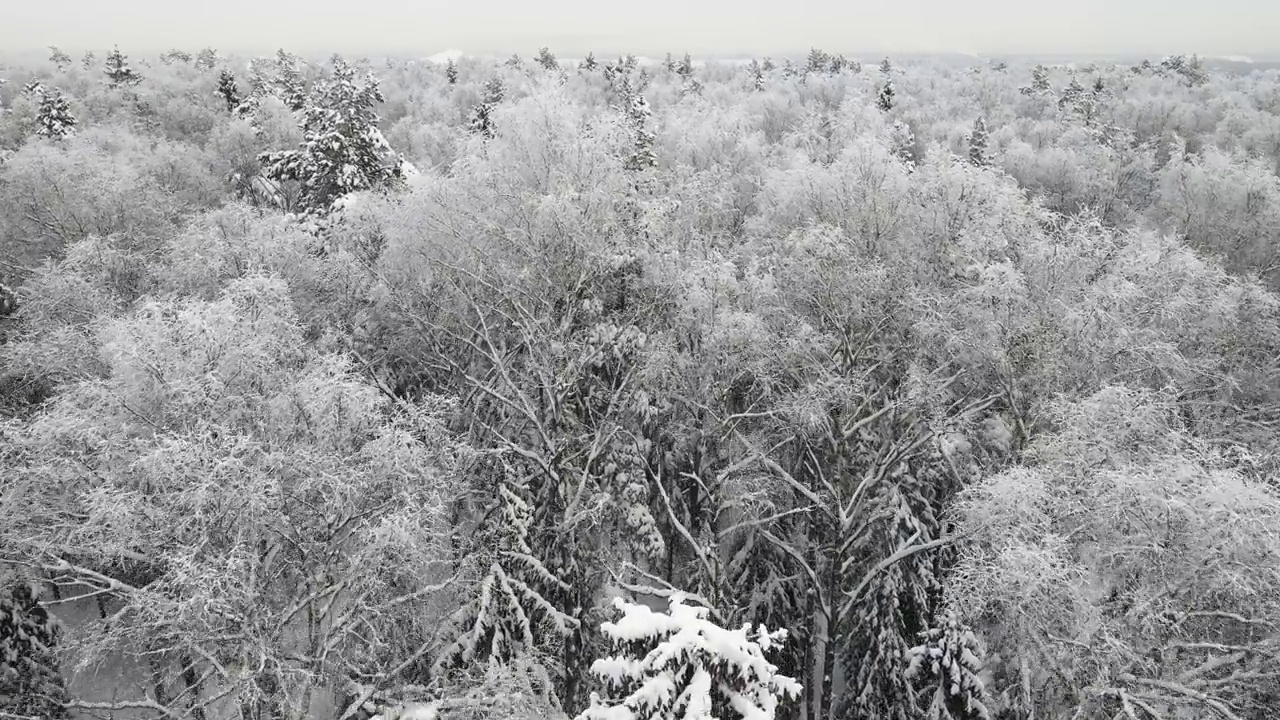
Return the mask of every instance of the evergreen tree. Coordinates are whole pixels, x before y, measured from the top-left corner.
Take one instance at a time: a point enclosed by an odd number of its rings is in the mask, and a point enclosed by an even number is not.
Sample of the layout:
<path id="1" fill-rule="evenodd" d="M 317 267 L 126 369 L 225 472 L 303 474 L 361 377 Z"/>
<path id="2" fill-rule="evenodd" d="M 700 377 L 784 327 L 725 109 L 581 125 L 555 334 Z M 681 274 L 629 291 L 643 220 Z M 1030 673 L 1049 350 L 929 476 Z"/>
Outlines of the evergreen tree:
<path id="1" fill-rule="evenodd" d="M 277 181 L 297 181 L 300 185 L 299 203 L 304 213 L 321 217 L 332 211 L 337 201 L 353 192 L 394 187 L 402 177 L 402 162 L 392 151 L 378 128 L 379 118 L 374 105 L 384 101 L 377 80 L 371 73 L 360 84 L 356 80 L 354 67 L 335 56 L 330 77 L 319 84 L 302 113 L 303 142 L 301 149 L 264 153 L 260 157 L 266 176 Z"/>
<path id="2" fill-rule="evenodd" d="M 1075 76 L 1072 76 L 1070 83 L 1063 91 L 1058 103 L 1060 108 L 1065 108 L 1074 107 L 1085 94 L 1085 90 L 1080 84 Z"/>
<path id="3" fill-rule="evenodd" d="M 558 60 L 552 52 L 546 47 L 541 47 L 538 52 L 537 63 L 546 70 L 550 71 L 559 70 L 559 65 Z"/>
<path id="4" fill-rule="evenodd" d="M 180 62 L 188 65 L 192 61 L 192 56 L 188 52 L 178 49 L 171 49 L 161 55 L 161 60 L 164 64 L 169 65 L 175 62 Z"/>
<path id="5" fill-rule="evenodd" d="M 210 71 L 214 69 L 218 63 L 219 57 L 216 49 L 209 47 L 204 47 L 197 55 L 195 61 L 195 67 L 202 71 Z"/>
<path id="6" fill-rule="evenodd" d="M 984 117 L 979 116 L 975 121 L 971 131 L 968 136 L 969 152 L 969 161 L 976 166 L 982 167 L 989 164 L 987 149 L 989 136 Z"/>
<path id="7" fill-rule="evenodd" d="M 684 57 L 676 67 L 676 73 L 687 80 L 693 77 L 694 71 L 693 63 L 689 53 L 685 53 Z"/>
<path id="8" fill-rule="evenodd" d="M 505 90 L 500 79 L 494 76 L 483 88 L 481 102 L 472 109 L 469 124 L 470 131 L 481 135 L 487 138 L 492 138 L 494 133 L 494 125 L 493 112 L 503 99 Z"/>
<path id="9" fill-rule="evenodd" d="M 765 57 L 762 62 L 761 65 L 763 72 L 768 73 L 772 71 L 777 67 L 770 57 Z"/>
<path id="10" fill-rule="evenodd" d="M 647 127 L 651 114 L 649 106 L 643 95 L 629 91 L 623 101 L 625 105 L 624 109 L 626 118 L 634 136 L 632 153 L 626 158 L 625 167 L 630 170 L 639 171 L 656 167 L 657 159 L 654 150 L 655 134 Z"/>
<path id="11" fill-rule="evenodd" d="M 774 720 L 784 700 L 797 698 L 803 688 L 765 659 L 765 654 L 781 644 L 787 635 L 785 629 L 770 633 L 763 624 L 753 631 L 749 625 L 731 632 L 710 621 L 708 608 L 685 605 L 679 594 L 672 596 L 668 613 L 656 613 L 647 607 L 616 599 L 613 604 L 623 615 L 617 622 L 605 622 L 600 629 L 613 641 L 617 655 L 596 660 L 591 671 L 602 678 L 610 696 L 604 698 L 593 692 L 590 706 L 576 720 L 733 720 Z"/>
<path id="12" fill-rule="evenodd" d="M 879 67 L 881 73 L 886 76 L 890 76 L 893 72 L 893 68 L 889 59 L 890 58 L 885 57 L 882 61 Z"/>
<path id="13" fill-rule="evenodd" d="M 96 55 L 92 50 L 87 50 L 82 57 L 81 63 L 84 70 L 91 70 L 96 61 Z"/>
<path id="14" fill-rule="evenodd" d="M 830 68 L 831 58 L 826 52 L 816 48 L 812 48 L 808 56 L 805 71 L 807 73 L 821 73 L 825 72 Z"/>
<path id="15" fill-rule="evenodd" d="M 665 57 L 663 62 L 663 66 L 666 71 L 670 73 L 675 73 L 677 65 L 672 55 L 669 51 Z"/>
<path id="16" fill-rule="evenodd" d="M 1031 85 L 1021 89 L 1022 94 L 1027 95 L 1043 95 L 1051 93 L 1051 88 L 1048 69 L 1042 65 L 1036 65 L 1031 72 Z"/>
<path id="17" fill-rule="evenodd" d="M 519 53 L 514 53 L 505 63 L 506 67 L 519 68 L 523 65 L 522 60 L 518 54 Z"/>
<path id="18" fill-rule="evenodd" d="M 594 72 L 598 67 L 598 62 L 593 53 L 589 51 L 582 63 L 581 68 L 588 72 Z"/>
<path id="19" fill-rule="evenodd" d="M 70 111 L 70 104 L 61 91 L 55 88 L 51 91 L 41 92 L 37 116 L 37 123 L 36 134 L 40 136 L 55 139 L 65 138 L 74 134 L 77 121 Z"/>
<path id="20" fill-rule="evenodd" d="M 924 715 L 929 720 L 989 720 L 990 714 L 984 703 L 985 691 L 984 683 L 978 675 L 982 668 L 981 652 L 976 636 L 953 615 L 948 614 L 939 626 L 920 633 L 924 642 L 910 651 L 912 658 L 906 675 L 925 686 L 923 693 L 930 699 Z"/>
<path id="21" fill-rule="evenodd" d="M 893 83 L 891 79 L 884 82 L 879 91 L 877 97 L 877 106 L 882 112 L 890 112 L 894 106 L 895 94 Z"/>
<path id="22" fill-rule="evenodd" d="M 104 73 L 108 79 L 110 87 L 115 88 L 123 86 L 133 86 L 139 84 L 142 80 L 142 76 L 128 66 L 127 56 L 123 55 L 117 45 L 107 56 L 104 66 Z"/>
<path id="23" fill-rule="evenodd" d="M 243 100 L 238 89 L 235 76 L 229 69 L 222 69 L 219 74 L 218 83 L 216 92 L 223 100 L 229 112 L 235 112 Z"/>
<path id="24" fill-rule="evenodd" d="M 915 153 L 915 135 L 908 124 L 900 120 L 894 122 L 890 129 L 891 149 L 893 155 L 909 166 L 914 166 L 916 160 Z"/>
<path id="25" fill-rule="evenodd" d="M 65 706 L 68 699 L 54 652 L 60 636 L 59 624 L 38 601 L 28 583 L 18 582 L 0 591 L 0 715 L 54 719 L 66 718 L 70 716 Z"/>
<path id="26" fill-rule="evenodd" d="M 56 46 L 49 46 L 50 54 L 49 58 L 57 67 L 59 71 L 64 70 L 72 64 L 72 58 Z"/>
<path id="27" fill-rule="evenodd" d="M 765 87 L 765 79 L 764 72 L 758 60 L 752 59 L 749 68 L 749 73 L 752 78 L 752 86 L 755 91 L 763 91 Z"/>
<path id="28" fill-rule="evenodd" d="M 36 79 L 30 81 L 23 86 L 21 90 L 22 95 L 37 101 L 42 97 L 45 91 L 43 84 L 40 80 Z"/>
<path id="29" fill-rule="evenodd" d="M 458 69 L 456 64 L 451 58 L 447 62 L 445 69 L 445 75 L 448 85 L 456 85 L 458 78 Z"/>
<path id="30" fill-rule="evenodd" d="M 308 99 L 307 85 L 302 73 L 302 62 L 299 57 L 279 48 L 276 55 L 275 64 L 275 75 L 271 81 L 277 95 L 289 109 L 295 112 L 303 110 L 306 106 Z M 341 60 L 335 56 L 335 60 L 345 65 Z"/>

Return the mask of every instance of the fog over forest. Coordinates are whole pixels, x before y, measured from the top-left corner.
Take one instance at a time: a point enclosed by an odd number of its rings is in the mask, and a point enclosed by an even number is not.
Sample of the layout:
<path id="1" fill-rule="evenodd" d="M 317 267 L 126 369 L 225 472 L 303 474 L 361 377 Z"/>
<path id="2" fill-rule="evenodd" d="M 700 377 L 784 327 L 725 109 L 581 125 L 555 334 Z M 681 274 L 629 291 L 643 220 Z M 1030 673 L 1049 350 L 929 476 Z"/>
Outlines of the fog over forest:
<path id="1" fill-rule="evenodd" d="M 1280 716 L 1280 64 L 1263 49 L 1145 56 L 1140 51 L 971 53 L 959 46 L 898 53 L 624 53 L 543 47 L 536 52 L 313 52 L 311 47 L 258 54 L 195 46 L 158 52 L 124 43 L 0 57 L 0 720 L 1273 720 Z"/>

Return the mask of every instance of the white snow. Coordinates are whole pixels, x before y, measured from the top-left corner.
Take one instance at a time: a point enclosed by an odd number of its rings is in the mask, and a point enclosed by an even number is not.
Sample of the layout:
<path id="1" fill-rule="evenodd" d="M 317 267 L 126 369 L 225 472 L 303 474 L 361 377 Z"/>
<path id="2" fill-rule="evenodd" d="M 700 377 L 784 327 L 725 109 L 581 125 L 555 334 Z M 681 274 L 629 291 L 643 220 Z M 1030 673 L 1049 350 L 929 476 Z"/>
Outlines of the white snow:
<path id="1" fill-rule="evenodd" d="M 456 49 L 449 49 L 430 56 L 424 59 L 427 62 L 439 64 L 445 64 L 452 60 L 456 62 L 466 55 L 463 51 Z"/>

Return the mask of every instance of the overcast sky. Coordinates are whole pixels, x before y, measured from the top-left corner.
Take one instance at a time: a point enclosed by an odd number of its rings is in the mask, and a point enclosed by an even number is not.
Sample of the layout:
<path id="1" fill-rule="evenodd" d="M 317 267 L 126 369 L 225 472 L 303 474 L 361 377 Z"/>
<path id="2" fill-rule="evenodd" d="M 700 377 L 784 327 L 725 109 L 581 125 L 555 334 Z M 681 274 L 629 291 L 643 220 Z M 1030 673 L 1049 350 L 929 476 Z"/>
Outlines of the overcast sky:
<path id="1" fill-rule="evenodd" d="M 815 45 L 832 52 L 865 53 L 965 52 L 978 53 L 1114 53 L 1156 55 L 1181 52 L 1214 55 L 1280 55 L 1280 0 L 877 0 L 539 0 L 15 0 L 0 0 L 0 48 L 21 51 L 55 44 L 70 52 L 119 44 L 124 52 L 149 53 L 175 47 L 191 50 L 210 45 L 225 51 L 269 51 L 281 46 L 298 53 L 433 53 L 452 48 L 471 53 L 530 52 L 545 44 L 563 57 L 590 50 L 654 55 L 668 51 L 726 55 L 798 52 Z"/>

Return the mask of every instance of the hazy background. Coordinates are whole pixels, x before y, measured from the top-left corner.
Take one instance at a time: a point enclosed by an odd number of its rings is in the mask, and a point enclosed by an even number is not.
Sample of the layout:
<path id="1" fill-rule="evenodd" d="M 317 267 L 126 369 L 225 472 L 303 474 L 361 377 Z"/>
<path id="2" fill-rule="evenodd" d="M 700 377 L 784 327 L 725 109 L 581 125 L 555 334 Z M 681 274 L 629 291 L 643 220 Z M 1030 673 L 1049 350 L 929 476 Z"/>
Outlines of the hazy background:
<path id="1" fill-rule="evenodd" d="M 0 49 L 21 52 L 55 44 L 70 52 L 119 46 L 127 52 L 148 53 L 178 47 L 193 50 L 210 45 L 229 52 L 266 52 L 282 46 L 294 52 L 397 53 L 429 54 L 451 48 L 470 53 L 531 53 L 544 44 L 563 57 L 594 51 L 649 54 L 690 52 L 697 55 L 784 54 L 804 52 L 811 46 L 844 53 L 1113 54 L 1161 55 L 1175 53 L 1261 57 L 1280 55 L 1280 0 L 1064 0 L 1057 2 L 1006 0 L 882 0 L 876 3 L 829 0 L 472 0 L 465 2 L 431 0 L 0 0 Z"/>

